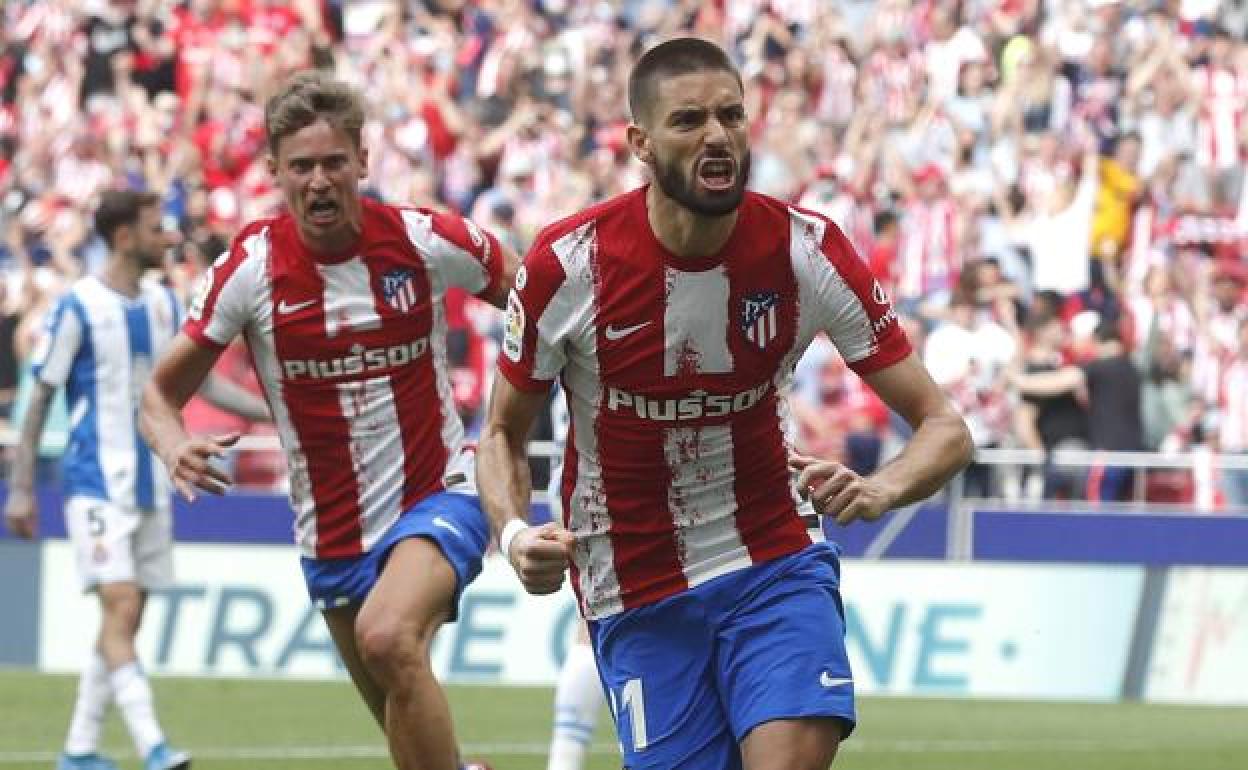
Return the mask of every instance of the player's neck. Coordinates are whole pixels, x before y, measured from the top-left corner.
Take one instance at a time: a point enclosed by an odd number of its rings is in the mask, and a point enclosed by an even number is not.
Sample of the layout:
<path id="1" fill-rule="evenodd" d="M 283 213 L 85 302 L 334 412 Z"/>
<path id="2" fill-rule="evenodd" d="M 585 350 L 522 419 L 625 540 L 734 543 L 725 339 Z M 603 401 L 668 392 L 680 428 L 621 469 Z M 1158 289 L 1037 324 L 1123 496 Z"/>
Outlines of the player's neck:
<path id="1" fill-rule="evenodd" d="M 112 252 L 102 269 L 99 277 L 102 283 L 114 291 L 125 296 L 132 298 L 138 296 L 140 281 L 143 271 L 136 261 L 116 252 Z"/>
<path id="2" fill-rule="evenodd" d="M 707 217 L 696 214 L 663 193 L 657 184 L 653 184 L 648 188 L 646 197 L 648 221 L 654 234 L 663 247 L 676 257 L 689 258 L 707 257 L 718 253 L 728 241 L 735 227 L 738 216 L 738 209 L 719 217 Z"/>

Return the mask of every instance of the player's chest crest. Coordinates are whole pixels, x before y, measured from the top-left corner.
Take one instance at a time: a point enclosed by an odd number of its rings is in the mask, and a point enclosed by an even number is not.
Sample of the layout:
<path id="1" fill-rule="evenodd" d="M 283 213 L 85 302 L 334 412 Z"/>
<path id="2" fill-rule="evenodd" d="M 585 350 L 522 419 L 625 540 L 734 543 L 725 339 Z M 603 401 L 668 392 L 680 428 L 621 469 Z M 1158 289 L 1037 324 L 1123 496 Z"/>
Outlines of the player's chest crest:
<path id="1" fill-rule="evenodd" d="M 760 291 L 747 294 L 737 302 L 736 315 L 738 326 L 745 339 L 751 346 L 764 350 L 778 339 L 780 315 L 779 311 L 780 295 L 778 291 Z"/>
<path id="2" fill-rule="evenodd" d="M 273 311 L 273 326 L 284 334 L 335 339 L 380 330 L 384 327 L 395 329 L 427 325 L 429 292 L 418 271 L 405 267 L 393 267 L 379 271 L 370 271 L 361 257 L 338 265 L 318 265 L 320 282 L 295 279 L 280 282 L 275 288 Z"/>
<path id="3" fill-rule="evenodd" d="M 417 306 L 422 293 L 417 278 L 416 272 L 409 268 L 393 268 L 382 273 L 379 279 L 379 295 L 388 306 L 400 313 L 408 313 Z"/>
<path id="4" fill-rule="evenodd" d="M 748 292 L 734 291 L 727 276 L 717 270 L 696 273 L 668 273 L 660 315 L 626 299 L 609 308 L 600 328 L 599 342 L 606 374 L 629 380 L 650 373 L 672 378 L 727 375 L 731 377 L 766 378 L 791 345 L 791 328 L 796 312 L 792 297 L 773 287 L 752 288 Z"/>

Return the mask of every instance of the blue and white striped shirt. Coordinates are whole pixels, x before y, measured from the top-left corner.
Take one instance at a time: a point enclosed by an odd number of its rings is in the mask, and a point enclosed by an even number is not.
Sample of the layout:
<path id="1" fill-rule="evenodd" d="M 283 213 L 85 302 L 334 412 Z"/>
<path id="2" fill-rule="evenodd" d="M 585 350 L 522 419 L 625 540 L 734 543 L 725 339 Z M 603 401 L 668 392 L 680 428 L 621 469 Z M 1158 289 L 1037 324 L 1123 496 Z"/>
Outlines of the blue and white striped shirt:
<path id="1" fill-rule="evenodd" d="M 33 355 L 32 373 L 42 382 L 53 387 L 65 386 L 70 427 L 63 468 L 65 495 L 107 500 L 125 508 L 149 510 L 169 506 L 171 489 L 169 481 L 138 432 L 138 412 L 142 391 L 157 356 L 167 347 L 181 325 L 182 311 L 172 291 L 156 282 L 143 282 L 138 296 L 131 299 L 104 285 L 98 278 L 91 276 L 78 280 L 49 313 L 43 335 Z"/>

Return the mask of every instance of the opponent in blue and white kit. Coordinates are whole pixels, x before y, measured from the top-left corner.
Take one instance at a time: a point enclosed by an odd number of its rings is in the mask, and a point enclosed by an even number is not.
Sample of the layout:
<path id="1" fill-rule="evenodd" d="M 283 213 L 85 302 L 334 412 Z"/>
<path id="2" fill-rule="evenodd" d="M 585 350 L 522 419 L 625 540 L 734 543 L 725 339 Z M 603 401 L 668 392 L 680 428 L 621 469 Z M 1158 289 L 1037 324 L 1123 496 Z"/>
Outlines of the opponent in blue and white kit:
<path id="1" fill-rule="evenodd" d="M 97 753 L 97 743 L 108 704 L 117 704 L 147 770 L 189 767 L 189 754 L 169 748 L 155 715 L 151 688 L 137 660 L 135 641 L 148 591 L 173 582 L 171 484 L 137 429 L 138 402 L 154 361 L 178 330 L 182 313 L 173 291 L 143 276 L 149 270 L 161 268 L 170 241 L 162 226 L 160 196 L 125 191 L 104 193 L 95 213 L 95 227 L 111 249 L 102 273 L 79 279 L 53 308 L 32 359 L 35 386 L 21 430 L 5 512 L 7 526 L 18 536 L 35 537 L 34 460 L 51 399 L 58 388 L 65 387 L 71 427 L 63 462 L 64 514 L 83 589 L 98 594 L 102 615 L 97 642 L 82 674 L 66 745 L 57 765 L 63 770 L 109 770 L 117 765 Z M 219 406 L 253 420 L 268 419 L 264 402 L 215 378 L 203 394 Z"/>

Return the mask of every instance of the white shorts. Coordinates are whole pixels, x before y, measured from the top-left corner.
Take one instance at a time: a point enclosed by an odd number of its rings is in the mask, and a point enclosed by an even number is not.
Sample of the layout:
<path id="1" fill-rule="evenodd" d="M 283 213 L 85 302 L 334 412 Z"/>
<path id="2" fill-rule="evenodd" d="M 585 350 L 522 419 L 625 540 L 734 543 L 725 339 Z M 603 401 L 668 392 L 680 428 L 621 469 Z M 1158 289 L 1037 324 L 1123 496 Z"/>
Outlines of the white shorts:
<path id="1" fill-rule="evenodd" d="M 69 539 L 73 545 L 83 590 L 90 591 L 102 583 L 135 582 L 145 589 L 165 587 L 173 583 L 172 545 L 172 514 L 168 507 L 148 513 L 125 509 L 110 502 L 88 497 L 72 497 L 66 502 L 64 510 Z"/>

